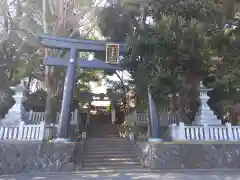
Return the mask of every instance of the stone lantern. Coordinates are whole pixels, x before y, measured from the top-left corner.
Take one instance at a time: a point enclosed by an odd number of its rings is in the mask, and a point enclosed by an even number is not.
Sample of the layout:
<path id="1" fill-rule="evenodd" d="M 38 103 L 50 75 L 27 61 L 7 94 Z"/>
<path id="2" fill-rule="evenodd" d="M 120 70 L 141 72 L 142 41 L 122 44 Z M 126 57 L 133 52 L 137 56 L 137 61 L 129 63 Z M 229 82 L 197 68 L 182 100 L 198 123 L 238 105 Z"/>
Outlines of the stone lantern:
<path id="1" fill-rule="evenodd" d="M 1 124 L 13 125 L 17 125 L 22 121 L 26 121 L 27 119 L 26 111 L 25 110 L 23 106 L 23 102 L 27 100 L 26 94 L 27 90 L 25 87 L 24 82 L 25 81 L 21 81 L 21 84 L 18 85 L 14 87 L 10 87 L 15 93 L 13 96 L 15 103 L 12 107 L 8 112 L 8 113 L 5 117 L 5 118 L 1 120 Z"/>
<path id="2" fill-rule="evenodd" d="M 212 125 L 221 125 L 221 121 L 217 119 L 217 117 L 210 108 L 207 103 L 210 98 L 207 94 L 207 93 L 212 90 L 210 88 L 206 88 L 201 81 L 200 84 L 200 104 L 199 109 L 195 117 L 195 120 L 193 122 L 194 125 L 201 125 L 205 124 Z"/>

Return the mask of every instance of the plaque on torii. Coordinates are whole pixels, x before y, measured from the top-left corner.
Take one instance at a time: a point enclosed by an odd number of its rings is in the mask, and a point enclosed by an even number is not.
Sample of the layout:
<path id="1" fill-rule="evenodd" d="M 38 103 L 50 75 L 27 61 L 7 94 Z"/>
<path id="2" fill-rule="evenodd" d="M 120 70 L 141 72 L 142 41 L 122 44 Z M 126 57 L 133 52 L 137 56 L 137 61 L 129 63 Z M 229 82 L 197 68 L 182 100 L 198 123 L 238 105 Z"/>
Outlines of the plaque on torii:
<path id="1" fill-rule="evenodd" d="M 106 44 L 106 63 L 113 64 L 119 64 L 119 44 Z"/>

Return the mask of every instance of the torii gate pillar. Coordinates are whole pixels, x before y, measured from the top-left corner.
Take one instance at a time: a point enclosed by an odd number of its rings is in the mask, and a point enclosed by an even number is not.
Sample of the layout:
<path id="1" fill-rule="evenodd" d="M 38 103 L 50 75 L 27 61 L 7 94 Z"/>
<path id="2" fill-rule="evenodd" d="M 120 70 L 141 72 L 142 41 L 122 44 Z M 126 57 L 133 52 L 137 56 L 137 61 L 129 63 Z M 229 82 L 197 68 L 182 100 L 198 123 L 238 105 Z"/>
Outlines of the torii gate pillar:
<path id="1" fill-rule="evenodd" d="M 64 83 L 63 97 L 62 99 L 61 110 L 59 120 L 59 126 L 57 136 L 59 138 L 63 138 L 67 137 L 67 132 L 69 117 L 70 108 L 71 104 L 72 96 L 72 91 L 74 86 L 76 73 L 77 63 L 77 49 L 73 47 L 73 48 L 70 49 L 70 58 L 68 62 L 68 65 Z"/>

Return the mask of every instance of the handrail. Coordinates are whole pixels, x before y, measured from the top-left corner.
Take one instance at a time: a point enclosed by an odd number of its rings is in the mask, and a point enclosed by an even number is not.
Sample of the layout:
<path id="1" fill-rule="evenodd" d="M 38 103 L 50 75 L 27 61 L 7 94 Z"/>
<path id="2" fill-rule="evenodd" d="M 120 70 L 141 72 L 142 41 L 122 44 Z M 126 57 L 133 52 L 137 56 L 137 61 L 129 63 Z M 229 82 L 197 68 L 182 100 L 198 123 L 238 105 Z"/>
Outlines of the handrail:
<path id="1" fill-rule="evenodd" d="M 79 165 L 82 170 L 84 167 L 84 156 L 85 148 L 86 136 L 86 132 L 83 132 L 81 138 L 82 136 L 82 139 L 80 145 L 81 145 L 80 156 L 81 157 L 80 160 Z"/>
<path id="2" fill-rule="evenodd" d="M 77 144 L 79 144 L 76 140 L 74 146 L 73 159 L 74 163 L 73 168 L 74 169 L 76 170 L 78 162 L 78 151 L 79 147 L 78 149 L 79 145 Z"/>
<path id="3" fill-rule="evenodd" d="M 75 149 L 75 167 L 73 167 L 77 170 L 78 167 L 80 171 L 82 169 L 84 168 L 84 153 L 85 149 L 86 135 L 87 128 L 87 124 L 86 122 L 85 128 L 81 134 L 80 133 L 76 140 Z M 77 121 L 78 123 L 78 120 Z"/>
<path id="4" fill-rule="evenodd" d="M 76 162 L 74 164 L 74 168 L 76 171 L 78 167 L 80 170 L 84 168 L 84 158 L 85 142 L 85 138 L 83 138 L 82 134 L 78 139 L 77 138 L 75 142 L 74 153 L 74 157 L 75 157 L 74 161 Z"/>
<path id="5" fill-rule="evenodd" d="M 78 164 L 79 164 L 79 168 L 82 169 L 84 168 L 84 159 L 85 145 L 87 136 L 87 132 L 88 124 L 86 123 L 85 127 L 85 131 L 81 133 L 81 137 L 80 146 L 79 159 L 80 157 Z"/>

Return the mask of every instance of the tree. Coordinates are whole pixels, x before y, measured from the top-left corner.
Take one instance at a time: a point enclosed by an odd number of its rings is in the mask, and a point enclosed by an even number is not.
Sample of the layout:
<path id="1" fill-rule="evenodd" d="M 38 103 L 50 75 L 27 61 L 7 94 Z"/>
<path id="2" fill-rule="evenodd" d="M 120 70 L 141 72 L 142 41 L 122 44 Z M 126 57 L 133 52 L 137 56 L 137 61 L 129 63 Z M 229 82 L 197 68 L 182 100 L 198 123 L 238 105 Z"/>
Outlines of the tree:
<path id="1" fill-rule="evenodd" d="M 228 114 L 233 117 L 229 117 L 226 119 L 232 120 L 233 123 L 237 123 L 239 116 L 236 112 L 236 110 L 239 111 L 239 106 L 240 98 L 239 100 L 240 91 L 239 93 L 240 87 L 240 73 L 239 69 L 240 65 L 239 56 L 239 45 L 240 41 L 239 30 L 239 18 L 236 14 L 234 19 L 228 19 L 228 24 L 223 28 L 216 33 L 211 45 L 211 47 L 216 55 L 215 61 L 217 62 L 212 71 L 213 72 L 206 82 L 215 89 L 211 93 L 211 99 L 210 104 L 218 113 L 221 118 L 222 118 Z"/>
<path id="2" fill-rule="evenodd" d="M 102 2 L 100 2 L 95 5 L 95 1 L 88 1 L 84 0 L 80 1 L 71 1 L 63 0 L 59 1 L 53 0 L 47 1 L 49 0 L 28 0 L 21 4 L 21 8 L 24 12 L 24 22 L 22 28 L 26 28 L 24 30 L 28 32 L 33 32 L 37 35 L 42 32 L 46 33 L 60 36 L 79 37 L 88 37 L 94 28 L 96 24 L 96 15 L 98 6 Z M 56 118 L 55 113 L 57 109 L 53 108 L 58 106 L 55 104 L 59 104 L 61 99 L 59 98 L 61 94 L 64 81 L 64 68 L 58 67 L 46 67 L 45 70 L 42 74 L 38 74 L 38 78 L 45 81 L 46 86 L 47 90 L 47 99 L 46 118 L 49 122 L 54 120 Z M 59 57 L 68 56 L 68 53 L 65 51 L 51 50 L 45 49 L 45 56 L 52 55 Z"/>
<path id="3" fill-rule="evenodd" d="M 2 63 L 7 74 L 15 81 L 27 76 L 30 79 L 34 77 L 46 82 L 47 92 L 48 96 L 46 112 L 46 119 L 52 122 L 54 118 L 55 120 L 54 113 L 57 109 L 53 109 L 61 99 L 59 98 L 62 93 L 64 80 L 64 72 L 65 68 L 57 67 L 46 67 L 45 73 L 41 61 L 46 55 L 67 56 L 69 54 L 65 51 L 51 50 L 41 49 L 37 36 L 44 32 L 51 34 L 62 36 L 79 37 L 88 37 L 92 32 L 96 25 L 96 14 L 98 10 L 98 7 L 101 2 L 95 4 L 95 1 L 66 1 L 64 0 L 60 1 L 52 0 L 48 1 L 42 0 L 14 0 L 12 1 L 0 1 L 4 4 L 1 9 L 4 14 L 4 24 L 5 34 L 8 39 L 4 38 L 6 43 L 14 46 L 10 48 L 14 50 L 14 55 L 12 55 L 13 59 L 24 59 L 21 61 L 16 61 L 14 60 L 15 64 L 11 63 L 11 58 L 0 58 L 5 61 Z M 77 70 L 91 79 L 88 72 L 94 72 L 86 70 L 83 71 Z M 6 53 L 11 52 L 8 46 L 5 51 Z M 9 12 L 12 8 L 14 12 Z M 3 56 L 7 57 L 5 53 Z"/>
<path id="4" fill-rule="evenodd" d="M 209 70 L 214 64 L 209 46 L 211 39 L 219 27 L 223 28 L 223 23 L 222 4 L 211 1 L 201 1 L 191 0 L 183 1 L 167 0 L 157 1 L 153 0 L 149 2 L 141 4 L 129 1 L 125 3 L 119 1 L 115 4 L 113 3 L 107 8 L 103 10 L 100 26 L 104 36 L 122 40 L 126 39 L 128 45 L 129 53 L 127 54 L 128 64 L 132 69 L 131 73 L 134 80 L 135 80 L 137 93 L 146 98 L 147 87 L 151 85 L 155 100 L 160 104 L 169 102 L 169 96 L 171 93 L 174 99 L 180 97 L 173 106 L 174 109 L 179 107 L 179 112 L 184 115 L 188 114 L 191 119 L 195 114 L 198 104 L 197 100 L 199 95 L 198 88 L 200 80 L 209 75 Z M 122 29 L 114 30 L 106 27 L 116 27 L 115 23 Z M 118 36 L 119 31 L 126 34 Z M 116 17 L 112 20 L 110 17 Z"/>
<path id="5" fill-rule="evenodd" d="M 4 0 L 0 2 L 1 3 L 0 12 L 3 18 L 3 23 L 0 28 L 3 30 L 0 34 L 1 38 L 0 43 L 0 77 L 2 83 L 0 89 L 3 98 L 3 102 L 1 105 L 1 116 L 4 116 L 7 112 L 9 108 L 13 105 L 12 93 L 8 86 L 15 84 L 24 77 L 31 77 L 33 70 L 39 68 L 39 62 L 35 61 L 32 61 L 32 58 L 37 59 L 37 56 L 41 55 L 41 51 L 35 51 L 40 47 L 37 39 L 33 33 L 27 33 L 21 29 L 21 26 L 24 21 L 22 18 L 22 15 L 19 4 L 20 2 L 19 0 L 13 1 L 8 1 Z"/>
<path id="6" fill-rule="evenodd" d="M 108 88 L 108 94 L 111 100 L 113 106 L 121 111 L 121 114 L 126 115 L 130 112 L 132 112 L 135 108 L 136 104 L 135 99 L 136 101 L 136 95 L 133 81 L 125 71 L 121 72 L 123 74 L 121 75 L 120 76 L 120 72 L 117 71 L 115 74 L 118 79 L 114 80 L 110 78 L 108 80 L 107 78 Z"/>

